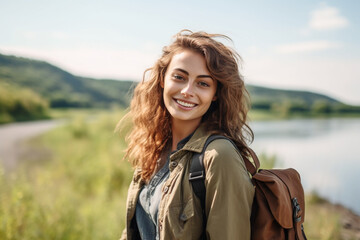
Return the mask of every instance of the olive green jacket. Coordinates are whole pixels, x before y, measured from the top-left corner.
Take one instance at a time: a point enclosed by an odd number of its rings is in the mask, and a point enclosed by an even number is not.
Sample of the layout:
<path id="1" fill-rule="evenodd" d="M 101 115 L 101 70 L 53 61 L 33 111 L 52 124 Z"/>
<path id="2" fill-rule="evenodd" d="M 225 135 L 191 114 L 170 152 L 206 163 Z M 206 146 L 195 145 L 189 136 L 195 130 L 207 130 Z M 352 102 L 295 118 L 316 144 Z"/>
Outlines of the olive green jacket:
<path id="1" fill-rule="evenodd" d="M 228 140 L 218 139 L 209 144 L 204 155 L 204 163 L 206 174 L 205 184 L 206 190 L 205 212 L 207 217 L 206 230 L 207 239 L 238 239 L 245 240 L 250 239 L 250 217 L 254 193 L 254 189 L 244 163 L 237 149 Z M 169 164 L 170 174 L 168 179 L 164 184 L 162 188 L 162 197 L 160 203 L 158 215 L 158 225 L 161 240 L 183 239 L 190 240 L 194 239 L 196 240 L 200 239 L 203 231 L 203 225 L 202 210 L 200 201 L 194 193 L 189 178 L 189 172 L 190 162 L 192 158 L 193 152 L 201 152 L 204 146 L 206 139 L 211 135 L 201 125 L 184 147 L 171 155 Z M 121 238 L 131 240 L 136 239 L 140 239 L 135 220 L 135 210 L 140 190 L 144 183 L 141 179 L 139 170 L 135 170 L 134 176 L 128 191 L 127 208 L 127 218 L 126 227 Z"/>

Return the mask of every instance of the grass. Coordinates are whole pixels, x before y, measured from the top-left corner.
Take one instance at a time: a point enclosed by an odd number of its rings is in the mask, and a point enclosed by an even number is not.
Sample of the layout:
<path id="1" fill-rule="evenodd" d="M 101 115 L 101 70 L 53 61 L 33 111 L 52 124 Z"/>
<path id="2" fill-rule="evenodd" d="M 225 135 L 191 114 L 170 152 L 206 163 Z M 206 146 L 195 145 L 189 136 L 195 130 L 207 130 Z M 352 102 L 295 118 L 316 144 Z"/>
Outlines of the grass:
<path id="1" fill-rule="evenodd" d="M 340 214 L 336 210 L 333 205 L 329 204 L 326 200 L 320 197 L 315 193 L 310 193 L 306 195 L 306 200 L 305 207 L 306 205 L 304 228 L 308 239 L 315 240 L 336 240 L 343 239 L 341 234 L 342 230 L 341 222 L 341 218 Z"/>
<path id="2" fill-rule="evenodd" d="M 72 118 L 70 123 L 49 132 L 29 142 L 38 152 L 42 149 L 46 154 L 37 153 L 37 160 L 24 159 L 16 171 L 6 173 L 0 167 L 0 239 L 9 240 L 24 239 L 28 240 L 57 239 L 75 240 L 90 239 L 118 239 L 125 224 L 126 198 L 127 190 L 132 174 L 132 169 L 126 161 L 122 161 L 123 151 L 125 147 L 124 137 L 113 133 L 117 122 L 123 115 L 123 111 L 118 111 L 102 113 L 97 112 L 95 120 L 88 121 L 85 112 L 75 111 L 66 114 Z M 321 198 L 307 195 L 305 229 L 309 239 L 341 239 L 341 229 L 340 218 L 338 214 L 324 205 Z M 269 168 L 276 164 L 276 156 L 259 155 L 263 165 Z"/>
<path id="3" fill-rule="evenodd" d="M 121 111 L 118 108 L 114 107 L 114 108 L 106 110 L 97 108 L 53 108 L 49 110 L 49 114 L 51 118 L 56 119 L 62 118 L 63 119 L 72 119 L 77 118 L 80 116 L 94 116 L 105 113 L 117 112 Z"/>
<path id="4" fill-rule="evenodd" d="M 28 165 L 25 158 L 23 164 L 15 171 L 8 174 L 1 170 L 0 183 L 0 239 L 40 239 L 118 239 L 125 224 L 125 203 L 127 188 L 132 176 L 132 171 L 128 163 L 121 160 L 125 145 L 123 138 L 113 133 L 114 128 L 122 113 L 100 115 L 96 121 L 89 123 L 82 118 L 76 118 L 70 124 L 54 130 L 32 141 L 31 143 L 51 150 L 52 154 L 45 155 L 49 159 L 39 159 L 38 162 L 31 161 Z"/>

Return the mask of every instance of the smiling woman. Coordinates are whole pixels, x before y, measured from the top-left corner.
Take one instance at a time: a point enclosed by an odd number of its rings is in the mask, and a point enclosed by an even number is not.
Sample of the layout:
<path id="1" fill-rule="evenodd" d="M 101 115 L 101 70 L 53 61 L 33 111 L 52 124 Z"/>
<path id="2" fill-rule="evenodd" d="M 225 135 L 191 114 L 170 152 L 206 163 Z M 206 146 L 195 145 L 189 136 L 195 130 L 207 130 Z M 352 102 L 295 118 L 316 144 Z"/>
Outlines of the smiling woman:
<path id="1" fill-rule="evenodd" d="M 250 239 L 250 216 L 254 190 L 242 158 L 249 155 L 247 140 L 252 140 L 253 134 L 247 123 L 247 115 L 249 104 L 243 79 L 238 70 L 238 54 L 215 39 L 224 35 L 199 32 L 182 31 L 175 36 L 174 41 L 171 45 L 164 47 L 162 56 L 149 71 L 150 77 L 137 85 L 131 104 L 130 114 L 133 122 L 133 128 L 128 137 L 127 157 L 136 169 L 128 192 L 126 228 L 121 239 Z M 203 160 L 206 173 L 205 181 L 206 195 L 203 208 L 201 201 L 195 194 L 189 181 L 190 167 L 193 154 L 205 151 Z M 219 134 L 228 137 L 237 145 L 237 149 L 227 139 L 216 139 L 205 148 L 205 143 L 212 134 Z"/>

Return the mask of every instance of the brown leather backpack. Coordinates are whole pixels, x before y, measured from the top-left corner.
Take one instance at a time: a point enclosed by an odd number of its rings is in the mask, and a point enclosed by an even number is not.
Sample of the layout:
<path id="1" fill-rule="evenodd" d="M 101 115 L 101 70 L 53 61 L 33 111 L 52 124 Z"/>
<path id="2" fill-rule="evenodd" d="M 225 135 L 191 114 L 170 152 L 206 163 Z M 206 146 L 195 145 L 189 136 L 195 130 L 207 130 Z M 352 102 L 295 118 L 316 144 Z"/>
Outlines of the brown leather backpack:
<path id="1" fill-rule="evenodd" d="M 253 163 L 248 159 L 244 159 L 248 171 L 252 176 L 252 181 L 255 187 L 255 194 L 252 208 L 251 221 L 251 239 L 256 240 L 307 240 L 303 228 L 303 223 L 305 219 L 305 204 L 304 193 L 299 174 L 296 170 L 291 168 L 287 169 L 270 169 L 272 170 L 259 169 L 260 163 L 257 156 L 254 151 L 250 150 L 253 161 Z M 189 179 L 192 185 L 195 194 L 200 198 L 203 210 L 205 209 L 205 195 L 206 191 L 204 181 L 205 177 L 205 173 L 203 165 L 203 158 L 206 147 L 215 139 L 227 139 L 235 145 L 230 139 L 220 135 L 212 135 L 207 140 L 201 153 L 195 153 L 191 162 Z M 204 222 L 206 225 L 206 217 L 203 211 Z M 206 239 L 205 235 L 205 224 L 203 238 Z"/>

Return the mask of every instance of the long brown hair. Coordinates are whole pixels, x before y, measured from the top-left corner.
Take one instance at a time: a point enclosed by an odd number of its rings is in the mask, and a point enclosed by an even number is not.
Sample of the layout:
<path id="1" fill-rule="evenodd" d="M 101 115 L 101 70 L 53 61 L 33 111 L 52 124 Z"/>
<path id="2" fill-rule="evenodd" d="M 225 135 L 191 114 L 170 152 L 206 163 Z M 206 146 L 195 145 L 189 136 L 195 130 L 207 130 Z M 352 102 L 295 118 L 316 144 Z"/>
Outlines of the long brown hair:
<path id="1" fill-rule="evenodd" d="M 171 117 L 164 104 L 162 83 L 167 69 L 174 54 L 182 50 L 187 49 L 197 52 L 203 55 L 212 78 L 218 82 L 216 95 L 218 99 L 212 103 L 209 109 L 202 119 L 202 124 L 206 124 L 206 128 L 213 133 L 225 135 L 233 140 L 238 147 L 243 157 L 248 156 L 249 154 L 247 143 L 253 141 L 253 133 L 247 123 L 247 114 L 250 105 L 249 96 L 244 84 L 243 76 L 240 73 L 238 63 L 241 59 L 239 55 L 233 50 L 215 39 L 219 37 L 230 39 L 224 35 L 216 34 L 209 34 L 205 32 L 192 32 L 188 30 L 183 30 L 174 36 L 174 41 L 168 46 L 164 46 L 162 55 L 157 61 L 152 68 L 145 70 L 143 81 L 138 84 L 134 91 L 134 95 L 130 105 L 130 114 L 133 124 L 132 130 L 127 137 L 128 145 L 125 157 L 128 157 L 133 166 L 141 168 L 141 177 L 146 181 L 150 179 L 156 168 L 156 162 L 167 143 L 171 138 Z"/>

